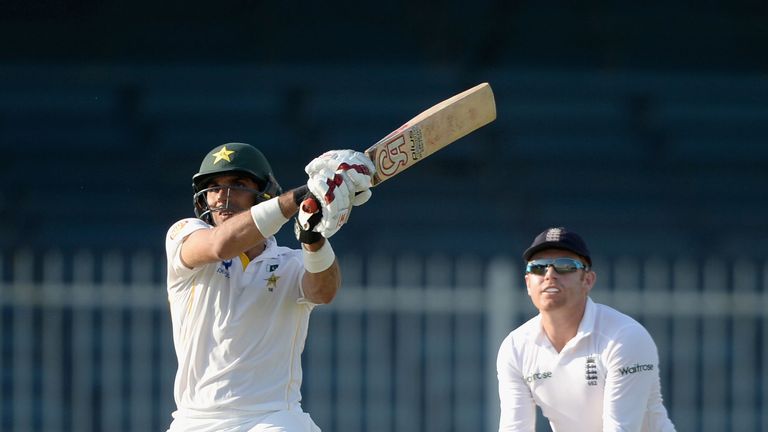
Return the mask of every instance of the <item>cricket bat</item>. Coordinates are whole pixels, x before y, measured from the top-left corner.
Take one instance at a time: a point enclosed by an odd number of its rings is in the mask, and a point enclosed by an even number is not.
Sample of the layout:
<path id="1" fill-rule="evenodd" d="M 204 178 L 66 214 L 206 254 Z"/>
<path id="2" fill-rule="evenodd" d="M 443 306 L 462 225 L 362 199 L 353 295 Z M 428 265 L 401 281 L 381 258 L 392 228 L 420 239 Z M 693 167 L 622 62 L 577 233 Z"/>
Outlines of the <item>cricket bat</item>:
<path id="1" fill-rule="evenodd" d="M 488 83 L 482 83 L 437 104 L 422 112 L 364 151 L 366 155 L 373 163 L 376 170 L 372 183 L 374 186 L 397 175 L 430 155 L 494 120 L 497 116 L 493 91 Z"/>
<path id="2" fill-rule="evenodd" d="M 364 153 L 372 161 L 376 171 L 371 184 L 375 186 L 397 175 L 430 155 L 494 120 L 496 116 L 495 98 L 489 83 L 482 83 L 441 102 L 420 113 L 367 149 Z M 305 212 L 314 213 L 318 210 L 318 204 L 313 198 L 308 198 L 302 204 Z"/>

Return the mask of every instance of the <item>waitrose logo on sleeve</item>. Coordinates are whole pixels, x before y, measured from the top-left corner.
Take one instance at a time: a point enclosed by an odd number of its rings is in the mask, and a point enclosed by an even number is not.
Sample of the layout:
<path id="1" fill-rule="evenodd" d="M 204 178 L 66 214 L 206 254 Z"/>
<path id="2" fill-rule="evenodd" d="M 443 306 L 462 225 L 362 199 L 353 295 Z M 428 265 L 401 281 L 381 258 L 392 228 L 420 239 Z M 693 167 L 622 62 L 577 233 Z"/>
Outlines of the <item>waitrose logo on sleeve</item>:
<path id="1" fill-rule="evenodd" d="M 620 371 L 621 376 L 637 373 L 637 372 L 652 371 L 654 370 L 654 364 L 640 364 L 638 363 L 632 366 L 619 368 L 619 373 Z"/>
<path id="2" fill-rule="evenodd" d="M 548 371 L 544 372 L 540 372 L 534 373 L 525 377 L 524 378 L 526 382 L 530 383 L 535 381 L 547 379 L 552 377 L 552 372 Z"/>

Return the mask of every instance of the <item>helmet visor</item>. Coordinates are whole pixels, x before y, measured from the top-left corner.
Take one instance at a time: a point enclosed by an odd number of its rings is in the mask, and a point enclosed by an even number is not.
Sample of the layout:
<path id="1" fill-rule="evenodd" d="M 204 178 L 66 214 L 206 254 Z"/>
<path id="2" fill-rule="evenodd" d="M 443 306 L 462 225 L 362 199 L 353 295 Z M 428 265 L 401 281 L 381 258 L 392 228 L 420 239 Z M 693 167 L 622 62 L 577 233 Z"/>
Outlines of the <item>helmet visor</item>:
<path id="1" fill-rule="evenodd" d="M 210 224 L 214 225 L 212 214 L 216 212 L 223 213 L 227 212 L 236 214 L 247 209 L 237 205 L 231 197 L 234 193 L 243 192 L 253 195 L 252 205 L 254 205 L 272 198 L 272 195 L 248 187 L 233 185 L 217 185 L 206 187 L 193 195 L 193 198 L 196 216 Z M 212 207 L 209 203 L 208 194 L 221 194 Z"/>

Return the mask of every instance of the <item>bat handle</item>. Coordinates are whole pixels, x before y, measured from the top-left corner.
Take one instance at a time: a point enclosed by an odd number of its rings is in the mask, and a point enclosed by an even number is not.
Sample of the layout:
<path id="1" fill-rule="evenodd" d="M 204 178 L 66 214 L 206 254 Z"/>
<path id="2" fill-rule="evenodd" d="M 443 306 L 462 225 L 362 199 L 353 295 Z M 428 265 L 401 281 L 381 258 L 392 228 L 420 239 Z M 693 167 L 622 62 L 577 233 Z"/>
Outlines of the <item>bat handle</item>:
<path id="1" fill-rule="evenodd" d="M 311 195 L 305 199 L 301 204 L 301 210 L 307 213 L 313 214 L 319 211 L 319 205 L 320 207 L 319 201 L 315 197 Z"/>
<path id="2" fill-rule="evenodd" d="M 301 202 L 300 207 L 301 210 L 307 213 L 313 214 L 319 211 L 320 207 L 320 202 L 311 194 Z M 358 192 L 354 195 L 356 196 L 358 195 L 363 192 Z"/>

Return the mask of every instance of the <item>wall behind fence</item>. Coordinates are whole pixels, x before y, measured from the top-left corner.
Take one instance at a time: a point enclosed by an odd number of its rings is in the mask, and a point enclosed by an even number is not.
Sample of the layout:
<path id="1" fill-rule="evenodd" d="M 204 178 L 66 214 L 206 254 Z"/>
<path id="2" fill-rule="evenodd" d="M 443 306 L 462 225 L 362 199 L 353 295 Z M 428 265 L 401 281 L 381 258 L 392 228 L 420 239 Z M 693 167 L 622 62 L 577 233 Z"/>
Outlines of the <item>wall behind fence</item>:
<path id="1" fill-rule="evenodd" d="M 498 415 L 494 360 L 500 340 L 510 331 L 535 313 L 523 290 L 519 262 L 501 258 L 427 256 L 342 256 L 346 284 L 334 303 L 313 313 L 305 356 L 304 405 L 324 431 L 495 431 Z M 163 277 L 164 258 L 158 254 L 84 251 L 71 254 L 19 252 L 3 255 L 0 276 L 0 431 L 162 431 L 170 422 L 175 361 Z M 767 369 L 768 339 L 766 262 L 755 260 L 621 258 L 608 260 L 596 258 L 598 280 L 593 297 L 641 320 L 656 340 L 660 354 L 663 398 L 679 431 L 768 431 Z M 549 427 L 541 421 L 538 429 L 545 432 Z"/>

